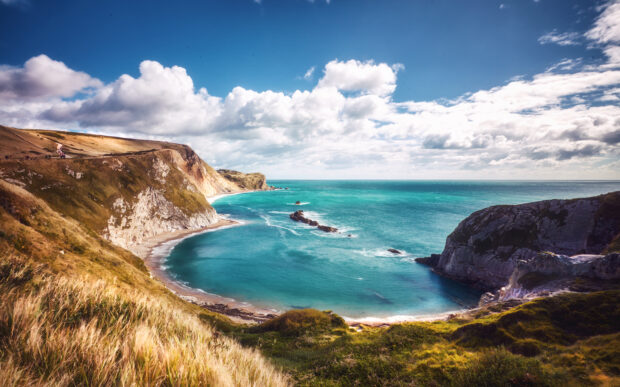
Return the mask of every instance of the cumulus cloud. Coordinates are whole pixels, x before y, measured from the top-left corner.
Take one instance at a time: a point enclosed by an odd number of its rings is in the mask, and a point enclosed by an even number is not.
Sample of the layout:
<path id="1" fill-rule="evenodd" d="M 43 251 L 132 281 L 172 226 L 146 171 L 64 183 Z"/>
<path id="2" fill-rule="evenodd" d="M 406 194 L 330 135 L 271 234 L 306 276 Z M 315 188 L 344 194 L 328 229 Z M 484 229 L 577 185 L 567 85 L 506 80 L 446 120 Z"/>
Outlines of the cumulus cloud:
<path id="1" fill-rule="evenodd" d="M 271 177 L 428 178 L 486 178 L 510 176 L 516 178 L 619 178 L 620 107 L 617 102 L 620 89 L 620 68 L 611 59 L 599 65 L 585 65 L 578 59 L 566 59 L 532 77 L 518 77 L 501 86 L 466 94 L 453 100 L 417 101 L 393 101 L 393 95 L 402 66 L 369 61 L 335 60 L 326 64 L 313 88 L 286 93 L 268 90 L 260 92 L 237 86 L 223 97 L 210 95 L 207 90 L 196 86 L 187 71 L 179 66 L 166 67 L 154 61 L 141 62 L 139 77 L 124 75 L 105 86 L 87 75 L 70 70 L 64 64 L 45 58 L 66 74 L 82 74 L 80 83 L 71 82 L 73 89 L 46 87 L 43 79 L 30 76 L 29 87 L 2 86 L 3 103 L 0 107 L 0 122 L 16 126 L 77 127 L 101 133 L 166 139 L 190 144 L 209 162 L 218 167 L 230 167 L 248 171 L 261 170 Z M 606 52 L 617 45 L 608 32 L 587 34 Z M 22 68 L 3 68 L 2 85 L 16 85 L 18 76 L 6 76 L 6 71 L 36 74 L 26 65 Z M 606 21 L 611 2 L 591 28 L 606 31 L 615 29 Z M 61 99 L 94 87 L 93 93 L 69 100 Z M 30 93 L 16 90 L 39 90 Z"/>
<path id="2" fill-rule="evenodd" d="M 339 90 L 344 91 L 355 91 L 366 93 L 381 95 L 387 95 L 392 93 L 396 87 L 396 80 L 397 72 L 404 67 L 399 64 L 391 66 L 385 63 L 376 64 L 372 61 L 363 62 L 355 60 L 341 61 L 335 60 L 328 63 L 325 67 L 323 78 L 319 82 L 318 87 L 334 87 Z"/>
<path id="3" fill-rule="evenodd" d="M 70 69 L 64 63 L 50 59 L 47 55 L 40 55 L 27 60 L 23 67 L 0 66 L 0 101 L 7 100 L 23 100 L 44 99 L 56 97 L 72 97 L 78 92 L 84 91 L 90 88 L 96 88 L 102 86 L 101 81 L 88 75 L 88 74 Z"/>

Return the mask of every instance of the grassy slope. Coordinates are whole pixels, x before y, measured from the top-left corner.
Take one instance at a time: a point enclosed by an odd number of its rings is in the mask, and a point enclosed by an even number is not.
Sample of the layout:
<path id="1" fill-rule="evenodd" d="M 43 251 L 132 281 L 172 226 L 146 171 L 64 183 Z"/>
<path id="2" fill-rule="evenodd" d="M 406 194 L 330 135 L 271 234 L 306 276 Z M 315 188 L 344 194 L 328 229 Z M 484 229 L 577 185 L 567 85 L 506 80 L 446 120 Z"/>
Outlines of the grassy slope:
<path id="1" fill-rule="evenodd" d="M 500 313 L 491 313 L 487 310 L 465 319 L 456 318 L 446 321 L 409 323 L 383 328 L 367 328 L 361 332 L 350 330 L 331 314 L 318 315 L 316 311 L 296 311 L 278 318 L 285 321 L 267 323 L 262 327 L 234 330 L 230 334 L 246 345 L 259 348 L 276 362 L 292 372 L 297 382 L 302 385 L 453 385 L 461 386 L 596 385 L 618 385 L 620 381 L 620 290 L 587 294 L 571 294 L 533 301 Z"/>
<path id="2" fill-rule="evenodd" d="M 0 285 L 0 377 L 10 385 L 37 383 L 68 385 L 82 384 L 169 385 L 189 384 L 242 385 L 285 385 L 287 380 L 255 351 L 243 348 L 233 341 L 220 335 L 211 328 L 212 324 L 229 325 L 226 318 L 209 312 L 179 299 L 150 277 L 141 260 L 124 250 L 113 246 L 68 217 L 64 217 L 52 210 L 46 203 L 20 188 L 0 180 Z"/>

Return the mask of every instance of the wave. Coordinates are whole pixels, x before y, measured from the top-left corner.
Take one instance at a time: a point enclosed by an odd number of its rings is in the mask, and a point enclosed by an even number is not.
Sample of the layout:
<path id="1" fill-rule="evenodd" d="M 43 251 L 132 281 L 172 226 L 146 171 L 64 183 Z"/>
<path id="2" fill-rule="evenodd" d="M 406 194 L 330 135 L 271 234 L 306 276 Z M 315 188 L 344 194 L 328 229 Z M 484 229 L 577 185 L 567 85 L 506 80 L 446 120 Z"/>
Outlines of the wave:
<path id="1" fill-rule="evenodd" d="M 352 317 L 342 316 L 345 321 L 350 324 L 355 323 L 359 323 L 371 325 L 374 324 L 392 324 L 413 321 L 433 321 L 447 318 L 452 314 L 465 312 L 470 309 L 458 309 L 444 312 L 415 315 L 410 315 L 406 314 L 400 315 L 393 315 L 381 317 L 382 316 Z"/>
<path id="2" fill-rule="evenodd" d="M 262 214 L 258 214 L 265 222 L 267 226 L 276 228 L 283 229 L 292 233 L 295 235 L 299 236 L 300 234 L 294 230 L 290 228 L 276 224 L 272 222 L 270 217 L 266 215 Z"/>
<path id="3" fill-rule="evenodd" d="M 353 250 L 353 251 L 366 257 L 375 257 L 396 258 L 400 258 L 402 261 L 413 262 L 414 256 L 404 250 L 399 250 L 402 254 L 395 254 L 388 251 L 388 247 L 384 248 L 370 249 Z"/>

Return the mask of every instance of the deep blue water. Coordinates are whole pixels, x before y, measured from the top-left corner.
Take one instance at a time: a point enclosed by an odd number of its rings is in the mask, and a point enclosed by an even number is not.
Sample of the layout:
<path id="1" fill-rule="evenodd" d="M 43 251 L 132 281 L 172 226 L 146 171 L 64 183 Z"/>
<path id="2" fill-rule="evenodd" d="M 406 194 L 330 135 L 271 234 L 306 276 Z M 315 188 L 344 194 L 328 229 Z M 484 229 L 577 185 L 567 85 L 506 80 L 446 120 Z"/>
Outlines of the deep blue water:
<path id="1" fill-rule="evenodd" d="M 282 310 L 305 307 L 333 310 L 343 316 L 354 317 L 433 314 L 475 305 L 480 295 L 478 291 L 435 275 L 426 267 L 414 262 L 413 258 L 441 252 L 447 236 L 459 222 L 474 211 L 496 204 L 515 204 L 545 199 L 582 197 L 620 190 L 620 182 L 532 182 L 440 181 L 269 181 L 274 185 L 290 188 L 285 190 L 244 194 L 225 197 L 213 203 L 217 211 L 245 223 L 241 226 L 195 236 L 184 240 L 173 249 L 166 262 L 169 272 L 176 278 L 196 288 L 260 306 Z M 289 219 L 289 213 L 302 208 L 308 217 L 341 230 L 338 234 L 329 234 Z M 396 256 L 386 251 L 389 247 L 404 251 L 404 256 Z M 304 205 L 296 206 L 295 201 L 301 201 Z"/>

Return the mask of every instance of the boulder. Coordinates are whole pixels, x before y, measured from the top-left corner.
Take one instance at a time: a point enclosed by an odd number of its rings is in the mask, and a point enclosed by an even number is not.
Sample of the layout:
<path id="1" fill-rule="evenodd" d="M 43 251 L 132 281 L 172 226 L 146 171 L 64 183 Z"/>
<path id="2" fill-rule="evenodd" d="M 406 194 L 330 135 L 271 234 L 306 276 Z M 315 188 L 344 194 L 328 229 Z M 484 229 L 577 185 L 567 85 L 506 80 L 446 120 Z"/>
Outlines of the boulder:
<path id="1" fill-rule="evenodd" d="M 317 228 L 322 231 L 327 232 L 337 232 L 338 230 L 338 229 L 333 227 L 321 225 L 317 225 Z"/>

